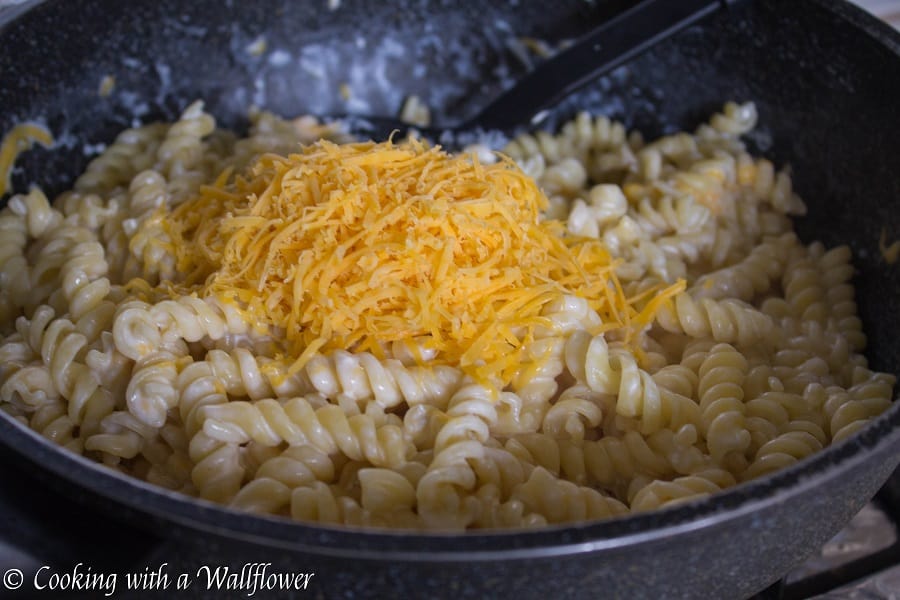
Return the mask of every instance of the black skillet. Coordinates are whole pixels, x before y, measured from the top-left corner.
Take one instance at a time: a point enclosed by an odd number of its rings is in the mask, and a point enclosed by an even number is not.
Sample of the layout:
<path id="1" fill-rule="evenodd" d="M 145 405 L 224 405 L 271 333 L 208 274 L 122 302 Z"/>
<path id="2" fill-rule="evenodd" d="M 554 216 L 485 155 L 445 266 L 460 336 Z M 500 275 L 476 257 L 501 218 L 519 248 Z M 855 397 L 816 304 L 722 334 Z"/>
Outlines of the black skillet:
<path id="1" fill-rule="evenodd" d="M 0 30 L 0 132 L 25 119 L 43 119 L 61 142 L 56 149 L 30 152 L 13 182 L 19 188 L 38 180 L 52 193 L 64 189 L 85 166 L 91 145 L 108 141 L 123 127 L 161 117 L 172 118 L 193 98 L 203 98 L 221 123 L 240 128 L 248 105 L 255 102 L 282 114 L 395 114 L 406 94 L 417 94 L 441 117 L 467 118 L 527 67 L 506 46 L 511 37 L 528 36 L 554 41 L 578 35 L 627 3 L 572 0 L 547 4 L 523 0 L 491 3 L 406 0 L 390 3 L 343 0 L 333 12 L 324 0 L 298 2 L 58 0 L 18 6 L 23 15 Z M 0 416 L 1 455 L 54 487 L 60 513 L 71 503 L 88 505 L 114 523 L 125 523 L 221 560 L 273 561 L 272 569 L 316 571 L 310 590 L 320 597 L 670 597 L 739 598 L 760 591 L 822 545 L 869 500 L 900 462 L 900 404 L 852 439 L 784 471 L 699 502 L 623 519 L 530 532 L 451 536 L 378 533 L 318 527 L 247 515 L 152 488 L 67 454 Z M 900 34 L 839 0 L 746 0 L 707 19 L 604 78 L 556 109 L 550 124 L 582 107 L 618 117 L 652 135 L 695 126 L 729 99 L 757 101 L 762 127 L 750 140 L 755 150 L 794 168 L 796 186 L 811 210 L 797 225 L 804 239 L 850 244 L 856 254 L 858 303 L 869 338 L 868 354 L 873 368 L 900 372 L 900 265 L 887 266 L 878 252 L 878 236 L 900 237 L 900 166 L 895 143 L 900 127 Z M 175 554 L 156 557 L 185 572 L 200 567 Z M 98 85 L 105 75 L 115 76 L 115 91 L 105 99 L 97 96 Z M 245 49 L 262 35 L 268 50 L 258 57 Z M 341 83 L 350 84 L 354 100 L 349 106 L 338 92 Z M 132 535 L 127 531 L 118 541 L 126 552 Z"/>

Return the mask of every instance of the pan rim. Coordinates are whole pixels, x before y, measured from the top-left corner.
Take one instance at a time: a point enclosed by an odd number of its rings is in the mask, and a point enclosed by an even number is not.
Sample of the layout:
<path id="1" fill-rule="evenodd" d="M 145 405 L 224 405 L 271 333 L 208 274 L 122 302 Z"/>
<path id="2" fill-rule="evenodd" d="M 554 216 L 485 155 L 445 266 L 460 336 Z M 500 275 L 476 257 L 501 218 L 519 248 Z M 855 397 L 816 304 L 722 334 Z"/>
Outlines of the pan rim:
<path id="1" fill-rule="evenodd" d="M 895 455 L 900 462 L 900 401 L 896 400 L 888 411 L 845 442 L 827 448 L 786 469 L 733 487 L 713 496 L 671 508 L 601 521 L 529 530 L 502 530 L 484 533 L 441 534 L 328 527 L 250 514 L 170 491 L 124 475 L 61 448 L 5 415 L 0 420 L 0 444 L 16 455 L 70 484 L 130 509 L 190 529 L 252 543 L 292 550 L 348 558 L 420 562 L 525 559 L 537 557 L 566 556 L 636 545 L 664 537 L 720 525 L 800 493 L 865 460 L 871 454 Z M 846 0 L 810 0 L 886 48 L 900 59 L 900 33 Z M 8 16 L 0 13 L 0 28 Z M 43 2 L 28 3 L 29 10 Z"/>

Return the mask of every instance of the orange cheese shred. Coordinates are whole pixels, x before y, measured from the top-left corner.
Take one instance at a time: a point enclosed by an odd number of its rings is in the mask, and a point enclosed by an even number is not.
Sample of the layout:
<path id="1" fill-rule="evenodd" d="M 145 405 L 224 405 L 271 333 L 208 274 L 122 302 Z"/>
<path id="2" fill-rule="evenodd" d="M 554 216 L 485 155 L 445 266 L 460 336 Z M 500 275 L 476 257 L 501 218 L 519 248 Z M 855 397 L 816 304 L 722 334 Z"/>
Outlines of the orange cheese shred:
<path id="1" fill-rule="evenodd" d="M 16 125 L 5 135 L 0 143 L 0 197 L 11 189 L 11 178 L 13 166 L 19 155 L 28 150 L 36 143 L 49 148 L 54 142 L 52 135 L 44 126 L 30 122 L 24 122 Z"/>

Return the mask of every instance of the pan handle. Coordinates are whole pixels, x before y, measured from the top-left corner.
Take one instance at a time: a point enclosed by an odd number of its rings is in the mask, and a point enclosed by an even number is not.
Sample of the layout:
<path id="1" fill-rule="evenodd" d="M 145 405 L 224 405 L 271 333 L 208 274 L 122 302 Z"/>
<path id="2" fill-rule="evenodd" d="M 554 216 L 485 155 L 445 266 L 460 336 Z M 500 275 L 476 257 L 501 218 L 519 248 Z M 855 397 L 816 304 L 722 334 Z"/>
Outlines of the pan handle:
<path id="1" fill-rule="evenodd" d="M 471 122 L 462 126 L 462 130 L 475 128 L 507 130 L 529 122 L 533 128 L 541 123 L 550 108 L 602 74 L 610 71 L 650 49 L 660 42 L 721 8 L 727 7 L 738 0 L 643 0 L 609 20 L 535 68 L 475 116 Z"/>

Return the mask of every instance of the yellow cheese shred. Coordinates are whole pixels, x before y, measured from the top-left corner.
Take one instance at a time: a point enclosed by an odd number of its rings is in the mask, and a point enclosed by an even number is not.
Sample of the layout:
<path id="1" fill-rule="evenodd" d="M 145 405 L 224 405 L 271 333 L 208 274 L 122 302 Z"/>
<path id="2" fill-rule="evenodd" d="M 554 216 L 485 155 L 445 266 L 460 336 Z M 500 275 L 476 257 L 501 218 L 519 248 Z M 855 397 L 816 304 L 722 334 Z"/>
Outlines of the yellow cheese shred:
<path id="1" fill-rule="evenodd" d="M 322 140 L 287 156 L 263 154 L 245 174 L 227 173 L 173 210 L 166 220 L 185 290 L 233 304 L 255 323 L 262 323 L 287 341 L 286 350 L 296 357 L 297 369 L 315 352 L 346 348 L 385 356 L 389 343 L 423 339 L 441 363 L 454 364 L 477 379 L 508 384 L 522 364 L 527 343 L 553 327 L 544 307 L 567 294 L 586 298 L 604 322 L 604 330 L 632 325 L 643 328 L 664 299 L 683 287 L 683 282 L 632 305 L 616 279 L 613 259 L 600 240 L 570 237 L 561 222 L 541 218 L 548 201 L 535 182 L 504 156 L 496 164 L 481 164 L 475 155 L 453 155 L 419 141 L 337 144 Z"/>
<path id="2" fill-rule="evenodd" d="M 0 197 L 5 194 L 11 189 L 11 177 L 13 165 L 20 154 L 30 149 L 36 141 L 44 147 L 52 146 L 54 140 L 50 132 L 44 127 L 38 124 L 29 122 L 23 122 L 13 127 L 4 137 L 0 145 Z"/>

